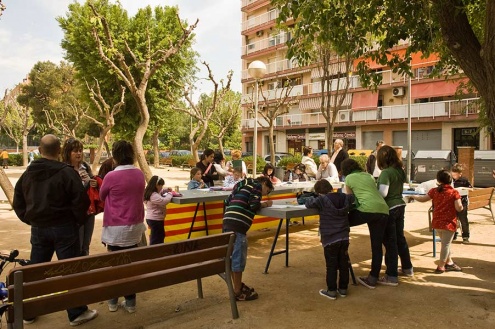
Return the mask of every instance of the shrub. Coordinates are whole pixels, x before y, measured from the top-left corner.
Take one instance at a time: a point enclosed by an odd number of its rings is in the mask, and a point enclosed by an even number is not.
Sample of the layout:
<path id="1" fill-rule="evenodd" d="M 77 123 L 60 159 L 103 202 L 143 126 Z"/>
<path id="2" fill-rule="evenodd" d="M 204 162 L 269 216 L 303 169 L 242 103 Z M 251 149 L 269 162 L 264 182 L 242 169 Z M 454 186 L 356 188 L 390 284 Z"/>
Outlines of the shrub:
<path id="1" fill-rule="evenodd" d="M 23 154 L 21 153 L 17 153 L 19 154 L 9 154 L 9 166 L 22 166 L 23 164 Z"/>
<path id="2" fill-rule="evenodd" d="M 257 157 L 256 172 L 260 174 L 263 170 L 266 164 L 265 160 L 262 157 L 258 156 Z M 253 161 L 253 156 L 245 156 L 247 157 L 242 157 L 242 161 L 243 159 L 246 163 L 247 162 Z"/>
<path id="3" fill-rule="evenodd" d="M 294 163 L 296 164 L 301 162 L 302 156 L 292 156 L 290 157 L 283 157 L 279 162 L 277 166 L 280 167 L 285 167 L 290 163 Z"/>
<path id="4" fill-rule="evenodd" d="M 360 166 L 364 171 L 366 169 L 366 165 L 367 157 L 365 156 L 357 155 L 359 156 L 351 155 L 350 154 L 349 158 L 354 159 Z"/>

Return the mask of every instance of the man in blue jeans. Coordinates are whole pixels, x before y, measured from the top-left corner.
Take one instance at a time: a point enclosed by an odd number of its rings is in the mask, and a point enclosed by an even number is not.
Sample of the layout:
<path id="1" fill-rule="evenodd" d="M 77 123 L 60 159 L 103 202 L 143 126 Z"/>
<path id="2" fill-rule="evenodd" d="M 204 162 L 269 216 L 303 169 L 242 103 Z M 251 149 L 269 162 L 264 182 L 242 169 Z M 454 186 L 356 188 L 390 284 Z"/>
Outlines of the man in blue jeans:
<path id="1" fill-rule="evenodd" d="M 58 161 L 61 148 L 60 140 L 56 136 L 49 134 L 41 138 L 39 150 L 42 158 L 33 161 L 20 178 L 16 184 L 14 194 L 13 207 L 19 219 L 25 223 L 31 226 L 31 264 L 50 262 L 55 251 L 59 260 L 71 258 L 79 256 L 79 229 L 78 225 L 84 223 L 87 217 L 87 210 L 89 206 L 89 199 L 77 173 L 73 168 L 64 163 Z M 96 318 L 98 314 L 96 310 L 89 310 L 87 306 L 81 306 L 67 310 L 70 326 L 76 326 Z M 25 319 L 23 323 L 32 323 L 36 319 Z"/>

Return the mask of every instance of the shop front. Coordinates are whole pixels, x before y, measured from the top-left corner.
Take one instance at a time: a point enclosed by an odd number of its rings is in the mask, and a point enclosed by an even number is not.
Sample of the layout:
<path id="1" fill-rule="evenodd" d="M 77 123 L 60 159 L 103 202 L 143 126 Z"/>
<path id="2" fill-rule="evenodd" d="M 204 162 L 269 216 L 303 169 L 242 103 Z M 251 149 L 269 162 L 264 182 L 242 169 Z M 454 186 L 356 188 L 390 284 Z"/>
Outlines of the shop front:
<path id="1" fill-rule="evenodd" d="M 294 155 L 302 155 L 302 151 L 306 141 L 304 132 L 295 132 L 297 133 L 292 132 L 287 134 L 288 150 L 288 152 Z"/>

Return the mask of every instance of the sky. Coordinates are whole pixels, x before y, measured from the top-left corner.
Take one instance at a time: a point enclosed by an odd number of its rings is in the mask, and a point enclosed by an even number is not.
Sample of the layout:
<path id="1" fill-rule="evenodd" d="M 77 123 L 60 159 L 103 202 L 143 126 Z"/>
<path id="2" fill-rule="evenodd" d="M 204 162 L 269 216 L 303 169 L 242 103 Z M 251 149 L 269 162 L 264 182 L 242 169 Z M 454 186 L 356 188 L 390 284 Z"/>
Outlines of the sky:
<path id="1" fill-rule="evenodd" d="M 37 61 L 51 61 L 58 64 L 64 57 L 64 50 L 59 46 L 63 37 L 63 33 L 55 18 L 59 16 L 66 16 L 69 4 L 73 2 L 85 3 L 83 0 L 2 0 L 3 4 L 7 7 L 0 19 L 0 98 L 3 98 L 5 90 L 13 88 L 24 79 Z M 128 12 L 130 16 L 134 16 L 138 9 L 147 6 L 178 6 L 181 19 L 185 19 L 191 24 L 199 19 L 198 25 L 194 32 L 196 35 L 194 48 L 199 54 L 199 60 L 208 62 L 216 80 L 225 79 L 229 70 L 233 70 L 232 89 L 236 91 L 241 91 L 240 75 L 241 65 L 240 53 L 241 43 L 240 27 L 241 23 L 240 0 L 119 0 L 122 5 Z M 206 82 L 202 82 L 198 87 L 199 92 L 208 92 L 213 88 Z M 203 69 L 199 74 L 199 78 L 207 78 L 207 72 Z M 198 67 L 204 66 L 198 62 Z"/>

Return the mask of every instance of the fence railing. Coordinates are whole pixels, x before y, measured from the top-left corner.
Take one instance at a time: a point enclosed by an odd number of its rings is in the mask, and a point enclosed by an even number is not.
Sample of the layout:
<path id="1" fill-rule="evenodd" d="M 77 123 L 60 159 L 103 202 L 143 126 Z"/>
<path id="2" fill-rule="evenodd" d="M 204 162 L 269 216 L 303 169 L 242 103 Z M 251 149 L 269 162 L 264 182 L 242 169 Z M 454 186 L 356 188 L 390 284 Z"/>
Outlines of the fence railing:
<path id="1" fill-rule="evenodd" d="M 411 104 L 411 117 L 419 119 L 422 118 L 429 118 L 434 119 L 440 117 L 451 118 L 457 116 L 467 116 L 471 114 L 479 113 L 479 98 L 472 98 L 470 99 Z M 385 106 L 374 109 L 366 110 L 340 110 L 337 116 L 337 123 L 348 123 L 374 121 L 380 121 L 400 119 L 408 119 L 408 105 L 398 105 L 396 106 Z M 277 117 L 275 121 L 275 127 L 286 127 L 320 125 L 327 122 L 321 113 L 301 113 L 299 114 L 288 114 Z M 243 128 L 254 128 L 254 119 L 244 119 L 240 121 Z M 258 121 L 260 127 L 268 127 L 268 123 L 259 116 Z"/>

